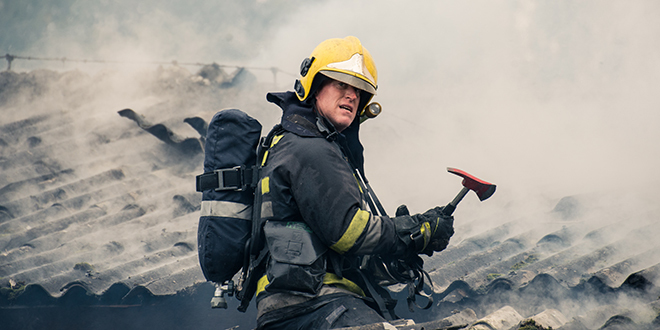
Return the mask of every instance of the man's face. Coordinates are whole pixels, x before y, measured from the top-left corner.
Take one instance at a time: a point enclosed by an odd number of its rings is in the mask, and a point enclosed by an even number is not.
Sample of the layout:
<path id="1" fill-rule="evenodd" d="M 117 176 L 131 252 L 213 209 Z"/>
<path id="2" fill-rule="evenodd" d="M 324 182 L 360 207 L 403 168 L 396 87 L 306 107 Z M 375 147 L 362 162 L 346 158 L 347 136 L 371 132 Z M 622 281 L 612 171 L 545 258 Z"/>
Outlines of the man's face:
<path id="1" fill-rule="evenodd" d="M 330 80 L 330 82 L 325 84 L 316 95 L 316 104 L 318 112 L 331 122 L 340 133 L 349 126 L 353 121 L 357 112 L 360 99 L 360 91 L 352 86 L 336 80 Z"/>

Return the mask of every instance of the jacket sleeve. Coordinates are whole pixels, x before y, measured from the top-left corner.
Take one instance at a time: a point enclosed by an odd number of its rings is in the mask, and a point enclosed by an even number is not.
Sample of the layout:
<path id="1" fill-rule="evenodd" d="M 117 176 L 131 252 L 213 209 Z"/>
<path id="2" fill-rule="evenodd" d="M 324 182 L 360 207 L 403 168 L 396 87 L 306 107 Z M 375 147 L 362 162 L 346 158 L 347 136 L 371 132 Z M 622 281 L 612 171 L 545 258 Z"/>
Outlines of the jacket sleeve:
<path id="1" fill-rule="evenodd" d="M 291 193 L 304 220 L 323 242 L 332 249 L 341 254 L 379 254 L 392 253 L 401 249 L 402 242 L 397 237 L 393 221 L 387 217 L 375 216 L 363 208 L 361 188 L 349 165 L 336 145 L 323 139 L 313 138 L 301 138 L 297 146 L 292 150 L 293 162 L 291 170 L 288 174 L 290 181 Z"/>

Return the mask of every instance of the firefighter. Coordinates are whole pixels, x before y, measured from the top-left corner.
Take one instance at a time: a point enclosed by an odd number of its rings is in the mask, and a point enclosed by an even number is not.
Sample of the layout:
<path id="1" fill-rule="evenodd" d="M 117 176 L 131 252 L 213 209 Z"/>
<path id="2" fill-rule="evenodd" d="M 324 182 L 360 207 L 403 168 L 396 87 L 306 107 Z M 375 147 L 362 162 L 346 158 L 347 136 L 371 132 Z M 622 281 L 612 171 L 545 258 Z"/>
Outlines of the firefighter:
<path id="1" fill-rule="evenodd" d="M 399 211 L 395 217 L 379 215 L 367 205 L 363 175 L 363 148 L 359 140 L 360 115 L 377 91 L 377 71 L 372 56 L 356 37 L 350 36 L 342 39 L 328 39 L 317 46 L 301 66 L 300 78 L 296 81 L 294 91 L 267 94 L 267 100 L 279 106 L 283 112 L 280 132 L 274 136 L 261 162 L 262 167 L 256 193 L 259 204 L 262 251 L 267 251 L 265 265 L 256 285 L 257 321 L 259 329 L 325 329 L 385 322 L 382 299 L 369 284 L 369 272 L 359 267 L 365 256 L 376 255 L 404 258 L 441 251 L 446 247 L 453 232 L 453 218 L 442 214 L 442 207 L 435 207 L 422 214 L 408 215 Z"/>

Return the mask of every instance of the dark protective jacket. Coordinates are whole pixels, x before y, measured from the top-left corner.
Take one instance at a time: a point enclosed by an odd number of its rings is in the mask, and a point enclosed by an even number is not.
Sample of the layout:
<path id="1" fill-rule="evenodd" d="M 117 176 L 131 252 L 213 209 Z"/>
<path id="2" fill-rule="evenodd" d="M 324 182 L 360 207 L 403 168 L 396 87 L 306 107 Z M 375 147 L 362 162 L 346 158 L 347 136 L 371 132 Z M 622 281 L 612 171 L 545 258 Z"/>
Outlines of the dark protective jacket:
<path id="1" fill-rule="evenodd" d="M 268 94 L 270 102 L 278 102 L 284 111 L 282 124 L 286 132 L 275 138 L 269 150 L 261 173 L 262 183 L 259 188 L 264 187 L 263 179 L 267 177 L 269 193 L 264 194 L 261 217 L 271 220 L 297 221 L 306 223 L 324 245 L 341 254 L 355 254 L 394 253 L 396 246 L 397 238 L 393 223 L 390 219 L 372 215 L 366 209 L 361 189 L 352 167 L 343 151 L 350 148 L 349 144 L 358 141 L 347 141 L 346 137 L 338 134 L 329 138 L 319 128 L 334 132 L 334 128 L 328 121 L 317 118 L 311 108 L 301 106 L 294 93 Z"/>
<path id="2" fill-rule="evenodd" d="M 266 274 L 258 281 L 257 296 L 260 324 L 295 314 L 296 306 L 303 310 L 337 295 L 364 295 L 364 282 L 349 269 L 357 267 L 357 256 L 370 254 L 401 255 L 408 247 L 399 237 L 393 220 L 385 216 L 376 216 L 367 210 L 361 186 L 357 178 L 355 168 L 362 167 L 362 148 L 358 138 L 359 118 L 340 135 L 325 118 L 316 115 L 310 105 L 300 102 L 293 92 L 268 94 L 267 99 L 281 107 L 283 111 L 282 122 L 283 132 L 274 136 L 268 150 L 260 161 L 262 166 L 256 193 L 261 198 L 260 225 L 264 227 L 265 244 L 271 255 L 266 268 Z"/>

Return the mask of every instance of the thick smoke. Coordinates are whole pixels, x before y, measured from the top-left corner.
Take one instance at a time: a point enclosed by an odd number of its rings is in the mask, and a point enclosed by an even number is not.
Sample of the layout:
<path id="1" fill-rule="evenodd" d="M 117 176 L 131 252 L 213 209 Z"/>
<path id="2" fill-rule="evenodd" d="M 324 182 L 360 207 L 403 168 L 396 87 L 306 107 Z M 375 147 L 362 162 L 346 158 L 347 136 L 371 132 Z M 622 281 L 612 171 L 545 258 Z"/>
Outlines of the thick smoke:
<path id="1" fill-rule="evenodd" d="M 139 64 L 154 61 L 228 64 L 252 67 L 274 67 L 296 74 L 301 60 L 324 38 L 357 35 L 373 55 L 379 69 L 379 90 L 374 100 L 383 104 L 384 114 L 362 126 L 367 176 L 389 212 L 405 202 L 414 213 L 449 202 L 460 189 L 460 179 L 445 171 L 446 167 L 458 167 L 499 186 L 493 198 L 480 204 L 473 194 L 467 196 L 456 212 L 458 239 L 516 217 L 546 213 L 565 195 L 598 196 L 582 210 L 589 220 L 612 224 L 629 215 L 632 221 L 648 222 L 658 202 L 654 188 L 660 180 L 656 170 L 660 165 L 657 143 L 660 139 L 660 95 L 655 90 L 660 83 L 660 3 L 648 0 L 634 2 L 610 1 L 422 1 L 409 6 L 393 1 L 370 2 L 341 0 L 313 2 L 287 1 L 143 1 L 138 4 L 127 1 L 101 1 L 94 4 L 69 0 L 55 4 L 43 0 L 13 1 L 0 1 L 0 54 L 40 57 L 118 61 L 123 64 L 15 60 L 11 67 L 18 72 L 47 67 L 59 71 L 73 71 L 86 77 L 61 81 L 66 89 L 45 91 L 49 98 L 34 105 L 29 89 L 2 106 L 2 115 L 15 121 L 28 115 L 20 112 L 28 101 L 32 113 L 51 112 L 55 103 L 65 115 L 75 119 L 78 112 L 93 111 L 97 122 L 80 122 L 80 134 L 120 134 L 103 131 L 102 121 L 129 130 L 135 125 L 115 112 L 130 107 L 150 118 L 160 118 L 182 135 L 193 136 L 195 132 L 181 122 L 182 116 L 195 113 L 209 117 L 220 107 L 238 107 L 251 113 L 268 129 L 279 119 L 279 109 L 265 101 L 264 91 L 291 89 L 294 77 L 279 73 L 274 87 L 270 70 L 259 76 L 260 86 L 237 95 L 200 94 L 191 89 L 171 88 L 160 83 L 188 78 L 199 66 L 174 67 Z M 95 82 L 95 88 L 72 86 L 82 81 Z"/>
<path id="2" fill-rule="evenodd" d="M 137 4 L 129 1 L 103 1 L 92 3 L 69 1 L 54 3 L 38 0 L 22 1 L 0 1 L 0 53 L 16 56 L 10 66 L 15 75 L 7 75 L 2 93 L 3 120 L 9 122 L 55 111 L 76 118 L 78 112 L 93 116 L 97 121 L 80 122 L 78 134 L 89 134 L 104 128 L 103 123 L 119 123 L 125 129 L 134 124 L 116 115 L 118 110 L 131 107 L 153 121 L 166 123 L 183 136 L 197 136 L 196 132 L 181 121 L 186 116 L 199 115 L 209 120 L 214 112 L 224 107 L 236 107 L 260 113 L 266 89 L 260 87 L 283 81 L 287 73 L 279 72 L 275 78 L 269 68 L 277 65 L 271 62 L 265 70 L 248 69 L 246 76 L 259 79 L 252 93 L 235 94 L 210 91 L 209 81 L 193 75 L 205 64 L 218 63 L 225 76 L 236 74 L 237 67 L 247 65 L 249 59 L 260 53 L 276 31 L 275 27 L 287 21 L 298 6 L 297 1 L 172 1 L 168 2 L 148 1 Z M 66 73 L 61 77 L 50 70 Z"/>
<path id="3" fill-rule="evenodd" d="M 458 167 L 498 185 L 498 191 L 492 199 L 480 205 L 463 205 L 458 214 L 478 208 L 492 212 L 515 202 L 549 208 L 562 196 L 585 193 L 636 190 L 659 179 L 654 170 L 659 164 L 656 142 L 660 136 L 657 92 L 653 90 L 660 80 L 660 66 L 657 53 L 660 41 L 660 25 L 654 18 L 660 9 L 656 3 L 647 1 L 631 4 L 619 2 L 517 1 L 424 2 L 416 6 L 405 7 L 392 3 L 331 1 L 302 9 L 302 14 L 281 29 L 272 48 L 262 54 L 263 61 L 275 59 L 293 71 L 300 59 L 308 55 L 313 45 L 329 37 L 357 35 L 374 56 L 379 70 L 379 95 L 373 99 L 383 104 L 384 114 L 363 126 L 362 137 L 367 150 L 367 175 L 390 211 L 400 203 L 408 203 L 418 212 L 430 206 L 447 203 L 461 187 L 458 178 L 446 173 L 445 166 Z M 309 33 L 296 33 L 307 28 Z"/>
<path id="4" fill-rule="evenodd" d="M 405 201 L 416 209 L 445 203 L 459 186 L 455 178 L 443 171 L 446 166 L 458 167 L 499 185 L 499 191 L 488 204 L 500 206 L 531 196 L 543 196 L 553 202 L 565 195 L 620 189 L 659 180 L 652 171 L 659 166 L 653 141 L 658 141 L 660 116 L 653 108 L 658 98 L 653 89 L 660 79 L 657 53 L 660 27 L 654 18 L 659 6 L 650 1 L 627 4 L 616 2 L 528 2 L 524 1 L 426 2 L 417 7 L 402 8 L 399 4 L 334 1 L 300 5 L 292 1 L 223 2 L 143 2 L 138 5 L 120 1 L 89 4 L 70 1 L 58 4 L 35 1 L 0 1 L 3 33 L 0 39 L 0 50 L 13 55 L 130 61 L 169 61 L 249 65 L 278 68 L 295 74 L 299 63 L 317 43 L 329 37 L 357 35 L 374 56 L 380 72 L 378 101 L 384 105 L 384 115 L 364 125 L 362 136 L 367 150 L 367 175 L 390 209 Z M 15 60 L 14 71 L 47 65 L 55 69 L 103 70 L 127 68 L 123 65 Z M 276 89 L 289 89 L 294 78 L 280 73 Z M 117 86 L 130 90 L 133 79 L 124 78 Z M 128 66 L 136 72 L 145 66 Z"/>
<path id="5" fill-rule="evenodd" d="M 472 193 L 466 197 L 456 212 L 456 235 L 450 245 L 507 221 L 520 220 L 520 233 L 545 222 L 559 222 L 548 213 L 564 196 L 577 196 L 580 204 L 579 216 L 575 219 L 597 228 L 609 225 L 637 228 L 657 220 L 658 195 L 654 190 L 660 179 L 655 169 L 660 165 L 657 143 L 660 137 L 659 95 L 653 90 L 660 82 L 660 25 L 655 18 L 660 12 L 660 6 L 652 1 L 630 3 L 589 1 L 577 3 L 569 1 L 425 1 L 409 7 L 390 2 L 329 1 L 303 8 L 297 18 L 281 28 L 270 48 L 254 61 L 258 64 L 275 61 L 292 72 L 317 43 L 329 37 L 358 36 L 373 55 L 379 69 L 379 90 L 374 100 L 383 104 L 383 115 L 362 125 L 362 140 L 366 150 L 366 173 L 387 210 L 392 213 L 399 204 L 406 203 L 412 212 L 422 212 L 430 207 L 448 203 L 460 189 L 460 179 L 446 172 L 445 167 L 458 167 L 499 186 L 492 199 L 480 203 Z M 560 309 L 571 317 L 588 311 L 603 302 L 581 301 L 578 309 L 568 299 Z M 621 255 L 634 255 L 641 252 L 639 247 L 619 245 Z M 633 306 L 625 297 L 611 303 L 621 306 Z M 622 237 L 602 237 L 603 242 L 614 242 Z M 622 279 L 609 285 L 621 285 Z"/>
<path id="6" fill-rule="evenodd" d="M 298 1 L 167 1 L 143 1 L 136 3 L 129 1 L 112 1 L 82 2 L 67 0 L 56 3 L 40 0 L 22 1 L 0 1 L 0 17 L 2 33 L 0 37 L 0 51 L 14 55 L 38 57 L 137 62 L 150 61 L 168 61 L 233 64 L 245 65 L 246 60 L 260 53 L 277 26 L 288 20 L 298 5 Z M 17 71 L 26 68 L 43 68 L 43 63 L 27 61 L 17 61 L 13 64 Z M 73 64 L 68 62 L 54 64 L 56 69 L 70 69 Z M 87 63 L 86 68 L 94 67 Z"/>

